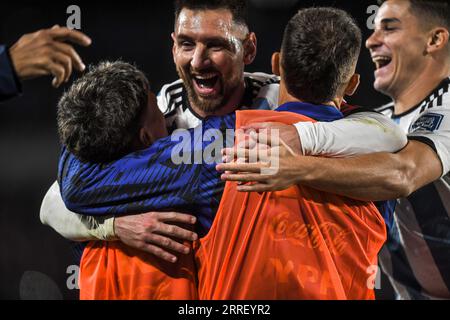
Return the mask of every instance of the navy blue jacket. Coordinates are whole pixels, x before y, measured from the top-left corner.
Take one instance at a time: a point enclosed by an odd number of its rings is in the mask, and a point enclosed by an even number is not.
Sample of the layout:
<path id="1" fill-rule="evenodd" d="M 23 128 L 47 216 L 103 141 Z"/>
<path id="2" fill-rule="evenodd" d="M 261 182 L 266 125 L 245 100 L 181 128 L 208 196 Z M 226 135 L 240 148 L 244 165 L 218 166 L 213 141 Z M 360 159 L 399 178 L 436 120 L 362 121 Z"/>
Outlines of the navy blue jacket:
<path id="1" fill-rule="evenodd" d="M 16 96 L 21 93 L 21 85 L 19 80 L 14 69 L 7 47 L 3 45 L 0 45 L 0 102 Z"/>

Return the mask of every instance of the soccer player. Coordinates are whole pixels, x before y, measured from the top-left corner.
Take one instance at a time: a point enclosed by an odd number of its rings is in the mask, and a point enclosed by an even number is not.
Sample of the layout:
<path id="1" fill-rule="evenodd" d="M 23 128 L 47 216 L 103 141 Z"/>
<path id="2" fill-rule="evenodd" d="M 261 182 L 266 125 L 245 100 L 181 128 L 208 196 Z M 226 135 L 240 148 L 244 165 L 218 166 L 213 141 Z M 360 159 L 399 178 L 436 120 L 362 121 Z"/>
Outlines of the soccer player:
<path id="1" fill-rule="evenodd" d="M 61 156 L 58 175 L 62 193 L 70 209 L 92 215 L 108 213 L 138 213 L 147 210 L 184 210 L 198 215 L 200 226 L 209 222 L 218 205 L 223 188 L 223 184 L 214 168 L 214 163 L 208 164 L 196 163 L 175 165 L 171 159 L 173 149 L 181 144 L 168 135 L 163 115 L 157 106 L 155 95 L 150 92 L 147 78 L 132 65 L 120 61 L 101 63 L 75 82 L 58 103 L 58 131 L 64 148 Z M 183 256 L 174 264 L 159 259 L 141 250 L 132 249 L 120 242 L 97 241 L 89 243 L 85 249 L 80 269 L 80 299 L 191 299 L 197 297 L 196 276 L 192 254 Z M 205 130 L 211 126 L 219 128 L 232 126 L 234 114 L 220 118 L 214 117 L 204 121 Z M 189 141 L 182 144 L 194 151 L 203 151 L 204 145 Z M 173 215 L 167 214 L 162 218 L 168 221 L 191 223 L 189 216 L 183 215 L 183 220 L 176 220 Z M 194 241 L 193 233 L 182 230 L 187 238 Z M 194 130 L 185 132 L 194 140 Z M 178 249 L 184 250 L 184 246 L 177 243 Z M 218 150 L 224 145 L 220 144 Z"/>
<path id="2" fill-rule="evenodd" d="M 449 129 L 450 105 L 449 87 L 450 83 L 450 47 L 449 43 L 450 17 L 450 6 L 448 1 L 431 0 L 383 1 L 375 21 L 375 31 L 366 43 L 376 67 L 374 88 L 392 98 L 394 102 L 379 110 L 393 118 L 408 135 L 409 144 L 399 153 L 380 153 L 346 159 L 322 159 L 310 157 L 289 157 L 284 161 L 276 175 L 259 175 L 261 164 L 218 166 L 222 170 L 251 172 L 251 174 L 225 175 L 225 179 L 247 182 L 257 180 L 258 184 L 239 186 L 240 191 L 255 191 L 280 190 L 292 184 L 304 184 L 326 191 L 364 200 L 378 200 L 398 198 L 392 227 L 389 234 L 387 243 L 380 257 L 381 265 L 391 281 L 399 299 L 450 299 L 449 199 L 450 141 Z M 315 130 L 322 130 L 318 123 Z"/>
<path id="3" fill-rule="evenodd" d="M 239 108 L 248 109 L 273 109 L 277 106 L 278 88 L 277 77 L 263 74 L 244 74 L 244 67 L 252 62 L 256 53 L 256 35 L 249 31 L 245 18 L 245 1 L 234 0 L 220 1 L 177 1 L 175 27 L 172 37 L 174 41 L 173 51 L 174 61 L 181 79 L 164 87 L 158 97 L 158 105 L 166 117 L 169 128 L 192 128 L 199 124 L 205 116 L 222 115 Z M 358 153 L 366 153 L 372 150 L 395 151 L 404 146 L 405 140 L 399 129 L 388 119 L 375 112 L 352 112 L 347 118 L 334 122 L 333 127 L 337 126 L 339 130 L 333 130 L 329 140 L 319 145 L 310 142 L 317 140 L 313 131 L 305 133 L 304 139 L 311 140 L 305 143 L 319 150 L 318 154 L 339 155 L 354 155 Z M 106 220 L 109 235 L 113 234 L 122 241 L 131 246 L 143 249 L 169 261 L 176 258 L 173 252 L 182 253 L 173 238 L 187 241 L 178 229 L 174 229 L 160 218 L 165 214 L 154 212 L 146 214 L 130 215 Z M 68 236 L 75 236 L 74 231 L 68 231 L 66 220 L 77 222 L 80 218 L 67 211 L 62 203 L 57 184 L 54 184 L 44 200 L 41 212 L 42 221 L 52 224 L 55 229 Z M 300 150 L 300 140 L 295 126 L 289 125 L 288 133 L 282 137 L 294 150 Z M 85 239 L 93 239 L 92 230 L 86 230 L 85 225 L 78 225 Z M 96 229 L 99 224 L 103 226 L 103 221 L 93 221 L 90 229 Z M 352 132 L 352 138 L 344 137 L 336 132 Z M 156 232 L 163 237 L 152 237 Z M 355 134 L 359 135 L 360 139 L 354 139 Z M 324 135 L 329 136 L 327 131 Z"/>
<path id="4" fill-rule="evenodd" d="M 196 251 L 196 259 L 198 270 L 199 298 L 207 299 L 374 299 L 374 293 L 368 284 L 368 270 L 377 264 L 377 256 L 386 238 L 386 229 L 383 219 L 373 204 L 354 200 L 306 187 L 294 186 L 280 192 L 238 193 L 236 183 L 228 182 L 212 227 L 206 237 L 200 238 Z M 349 15 L 342 10 L 331 8 L 311 8 L 301 10 L 288 22 L 284 34 L 281 51 L 272 57 L 272 71 L 281 76 L 279 106 L 275 111 L 261 111 L 253 110 L 236 112 L 236 129 L 241 128 L 262 120 L 290 124 L 300 121 L 310 122 L 337 119 L 344 117 L 340 111 L 344 96 L 353 94 L 359 83 L 359 77 L 355 72 L 361 45 L 361 32 Z M 279 154 L 280 160 L 286 156 L 287 152 Z"/>
<path id="5" fill-rule="evenodd" d="M 91 43 L 91 39 L 82 33 L 76 30 L 71 30 L 64 27 L 56 26 L 50 29 L 40 30 L 33 33 L 24 35 L 13 45 L 9 48 L 0 44 L 0 101 L 16 96 L 21 92 L 21 81 L 41 76 L 50 75 L 54 77 L 52 83 L 54 87 L 58 87 L 64 82 L 68 81 L 74 68 L 79 71 L 83 71 L 85 67 L 80 57 L 71 45 L 64 42 L 71 42 L 83 46 L 89 46 Z"/>

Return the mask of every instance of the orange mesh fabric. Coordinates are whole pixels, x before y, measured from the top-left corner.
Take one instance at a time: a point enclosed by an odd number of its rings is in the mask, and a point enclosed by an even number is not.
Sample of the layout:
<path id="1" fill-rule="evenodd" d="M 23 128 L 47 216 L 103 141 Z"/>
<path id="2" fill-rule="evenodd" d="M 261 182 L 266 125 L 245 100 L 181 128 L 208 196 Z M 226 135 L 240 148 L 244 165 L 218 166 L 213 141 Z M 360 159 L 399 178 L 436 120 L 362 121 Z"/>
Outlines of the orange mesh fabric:
<path id="1" fill-rule="evenodd" d="M 377 265 L 377 255 L 386 239 L 385 224 L 376 207 L 372 204 L 318 191 L 310 188 L 295 186 L 281 192 L 249 193 L 238 193 L 236 187 L 236 183 L 227 182 L 218 212 L 211 229 L 207 235 L 196 243 L 196 260 L 198 271 L 199 299 L 374 299 L 374 293 L 368 284 L 370 266 Z M 311 119 L 293 113 L 266 111 L 238 111 L 236 123 L 237 128 L 251 123 L 272 121 L 290 124 Z"/>
<path id="2" fill-rule="evenodd" d="M 165 262 L 151 255 L 131 248 L 120 242 L 106 242 L 96 241 L 88 244 L 84 251 L 80 266 L 79 284 L 80 288 L 80 299 L 85 300 L 167 300 L 180 300 L 197 299 L 197 293 L 196 276 L 193 255 L 180 257 L 176 264 Z"/>

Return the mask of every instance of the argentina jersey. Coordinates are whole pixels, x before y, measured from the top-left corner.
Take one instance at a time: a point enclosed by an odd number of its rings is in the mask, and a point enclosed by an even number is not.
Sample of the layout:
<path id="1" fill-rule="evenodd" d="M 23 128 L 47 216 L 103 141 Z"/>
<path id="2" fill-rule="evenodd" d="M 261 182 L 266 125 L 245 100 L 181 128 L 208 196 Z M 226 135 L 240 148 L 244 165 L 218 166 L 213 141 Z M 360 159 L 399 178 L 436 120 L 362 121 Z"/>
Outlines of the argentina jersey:
<path id="1" fill-rule="evenodd" d="M 399 299 L 450 299 L 450 141 L 450 78 L 447 78 L 425 99 L 415 107 L 399 116 L 394 114 L 393 104 L 380 107 L 379 111 L 389 116 L 407 132 L 409 140 L 415 140 L 429 145 L 437 154 L 442 162 L 443 176 L 432 183 L 416 191 L 406 198 L 398 199 L 395 211 L 393 226 L 389 233 L 387 243 L 380 255 L 380 262 L 383 269 L 390 279 Z"/>
<path id="2" fill-rule="evenodd" d="M 197 127 L 201 122 L 202 118 L 192 109 L 187 96 L 187 92 L 181 79 L 163 86 L 157 97 L 158 105 L 165 117 L 167 126 L 170 132 L 176 129 L 187 129 Z M 243 110 L 248 109 L 273 110 L 278 107 L 279 77 L 277 76 L 259 72 L 257 73 L 244 73 L 245 89 L 244 96 L 239 109 Z"/>

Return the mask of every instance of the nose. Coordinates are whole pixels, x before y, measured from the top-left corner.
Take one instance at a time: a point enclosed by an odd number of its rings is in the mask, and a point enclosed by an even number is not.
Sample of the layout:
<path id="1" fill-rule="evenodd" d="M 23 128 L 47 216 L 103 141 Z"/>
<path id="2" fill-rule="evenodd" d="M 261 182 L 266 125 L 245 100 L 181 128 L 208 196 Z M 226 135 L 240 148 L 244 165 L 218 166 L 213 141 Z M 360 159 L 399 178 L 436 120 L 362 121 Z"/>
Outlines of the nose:
<path id="1" fill-rule="evenodd" d="M 209 53 L 206 47 L 202 45 L 197 45 L 194 51 L 191 61 L 191 66 L 193 70 L 199 70 L 204 69 L 210 66 L 211 65 L 211 61 L 209 57 Z"/>
<path id="2" fill-rule="evenodd" d="M 381 40 L 380 32 L 379 30 L 375 30 L 368 39 L 367 39 L 365 44 L 367 49 L 371 50 L 382 45 Z"/>

